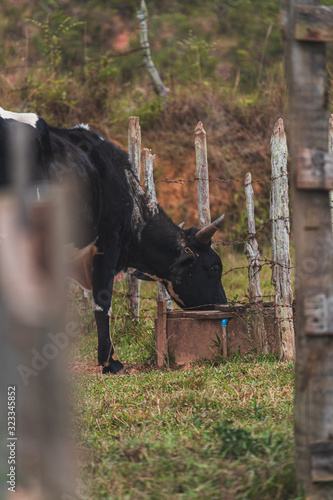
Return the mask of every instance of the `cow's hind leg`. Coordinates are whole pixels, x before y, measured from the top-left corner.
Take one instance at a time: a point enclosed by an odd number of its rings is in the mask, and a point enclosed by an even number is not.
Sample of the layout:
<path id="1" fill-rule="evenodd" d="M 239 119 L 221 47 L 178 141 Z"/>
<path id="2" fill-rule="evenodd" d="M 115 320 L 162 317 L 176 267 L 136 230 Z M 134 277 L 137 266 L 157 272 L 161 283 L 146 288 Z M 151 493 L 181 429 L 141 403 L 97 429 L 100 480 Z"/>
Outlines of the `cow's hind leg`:
<path id="1" fill-rule="evenodd" d="M 98 362 L 103 368 L 103 374 L 110 373 L 122 373 L 126 372 L 122 363 L 116 358 L 110 336 L 110 317 L 113 283 L 113 278 L 114 274 L 110 268 L 110 264 L 112 257 L 106 252 L 95 255 L 93 265 L 93 274 L 92 278 L 93 286 L 94 312 L 97 327 L 98 339 Z"/>

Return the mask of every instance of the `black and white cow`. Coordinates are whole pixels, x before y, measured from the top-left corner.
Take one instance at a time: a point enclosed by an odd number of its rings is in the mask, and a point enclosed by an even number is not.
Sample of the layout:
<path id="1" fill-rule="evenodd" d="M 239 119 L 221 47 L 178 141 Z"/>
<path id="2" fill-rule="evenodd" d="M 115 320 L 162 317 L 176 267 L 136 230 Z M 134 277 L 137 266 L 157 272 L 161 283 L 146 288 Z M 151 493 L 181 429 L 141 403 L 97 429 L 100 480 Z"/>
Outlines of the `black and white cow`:
<path id="1" fill-rule="evenodd" d="M 9 144 L 13 144 L 13 136 L 19 127 L 27 134 L 29 146 L 27 157 L 33 182 L 40 183 L 51 180 L 63 182 L 69 180 L 73 191 L 71 216 L 75 226 L 81 226 L 84 230 L 73 237 L 73 244 L 80 249 L 91 249 L 92 262 L 91 283 L 98 336 L 98 362 L 103 368 L 103 373 L 116 373 L 124 369 L 120 360 L 113 359 L 114 350 L 110 340 L 109 324 L 114 276 L 128 267 L 136 268 L 142 273 L 163 283 L 176 303 L 185 309 L 227 303 L 226 296 L 221 283 L 222 265 L 220 258 L 211 246 L 211 239 L 224 216 L 202 230 L 192 228 L 183 230 L 171 221 L 160 206 L 151 200 L 142 189 L 130 163 L 127 153 L 113 143 L 106 140 L 83 124 L 70 129 L 62 129 L 49 126 L 45 121 L 34 114 L 11 113 L 0 108 L 0 184 L 10 183 L 9 158 Z"/>

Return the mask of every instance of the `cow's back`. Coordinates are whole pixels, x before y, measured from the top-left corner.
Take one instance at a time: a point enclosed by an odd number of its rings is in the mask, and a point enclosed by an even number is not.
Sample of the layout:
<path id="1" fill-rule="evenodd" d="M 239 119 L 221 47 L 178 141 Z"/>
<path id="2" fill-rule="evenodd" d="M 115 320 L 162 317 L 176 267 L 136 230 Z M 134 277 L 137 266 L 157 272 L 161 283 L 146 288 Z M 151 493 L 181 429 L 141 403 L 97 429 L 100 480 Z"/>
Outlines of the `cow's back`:
<path id="1" fill-rule="evenodd" d="M 126 251 L 130 237 L 130 222 L 133 209 L 133 196 L 128 178 L 133 176 L 127 153 L 113 143 L 106 141 L 93 131 L 80 127 L 69 129 L 59 129 L 50 127 L 50 132 L 54 153 L 59 163 L 52 175 L 59 176 L 59 171 L 80 180 L 80 185 L 84 192 L 83 223 L 90 227 L 93 220 L 93 228 L 99 241 L 100 245 L 116 245 L 120 247 L 120 253 L 126 261 Z M 125 263 L 119 262 L 120 267 Z M 133 182 L 139 184 L 135 178 Z"/>
<path id="2" fill-rule="evenodd" d="M 12 118 L 3 118 L 0 113 L 0 186 L 4 187 L 14 182 L 14 169 L 19 157 L 24 158 L 27 174 L 26 174 L 28 182 L 36 182 L 46 180 L 48 176 L 48 166 L 53 162 L 53 151 L 48 126 L 44 120 L 37 117 L 34 126 L 26 122 L 20 122 Z"/>

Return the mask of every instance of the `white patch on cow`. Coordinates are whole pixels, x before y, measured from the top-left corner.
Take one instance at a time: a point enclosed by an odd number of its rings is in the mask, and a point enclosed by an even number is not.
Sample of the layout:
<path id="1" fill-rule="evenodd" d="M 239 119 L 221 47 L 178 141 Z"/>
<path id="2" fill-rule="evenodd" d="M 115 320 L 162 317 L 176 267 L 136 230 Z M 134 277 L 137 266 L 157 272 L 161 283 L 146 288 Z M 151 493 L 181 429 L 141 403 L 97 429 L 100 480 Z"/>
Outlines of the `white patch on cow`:
<path id="1" fill-rule="evenodd" d="M 25 123 L 32 126 L 32 127 L 36 128 L 36 124 L 39 118 L 36 114 L 32 113 L 19 113 L 7 111 L 0 107 L 0 116 L 4 119 L 12 119 L 22 123 Z"/>
<path id="2" fill-rule="evenodd" d="M 141 240 L 141 233 L 146 223 L 143 219 L 140 208 L 137 202 L 136 203 L 136 198 L 135 193 L 138 187 L 134 180 L 132 173 L 125 169 L 125 174 L 130 187 L 130 192 L 133 196 L 134 193 L 133 200 L 134 204 L 133 207 L 133 211 L 131 221 L 131 225 L 139 241 Z"/>
<path id="3" fill-rule="evenodd" d="M 40 201 L 40 194 L 39 187 L 37 187 L 37 200 Z"/>
<path id="4" fill-rule="evenodd" d="M 140 197 L 144 195 L 144 192 L 140 185 L 139 186 L 132 172 L 126 169 L 125 170 L 125 174 L 130 188 L 130 192 L 132 196 L 134 202 L 131 223 L 132 230 L 136 235 L 139 242 L 141 239 L 141 234 L 148 221 L 143 218 L 141 209 L 139 204 L 137 200 L 141 203 Z M 151 199 L 149 199 L 147 207 L 152 217 L 158 213 L 159 209 L 158 204 Z"/>
<path id="5" fill-rule="evenodd" d="M 89 124 L 88 124 L 80 123 L 82 124 L 78 124 L 72 127 L 72 129 L 84 129 L 88 131 L 90 131 L 91 130 Z"/>
<path id="6" fill-rule="evenodd" d="M 180 232 L 179 232 L 177 236 L 177 240 L 179 247 L 183 249 L 184 250 L 186 248 L 187 244 L 185 240 L 185 236 L 184 233 Z"/>
<path id="7" fill-rule="evenodd" d="M 158 211 L 158 206 L 156 202 L 155 202 L 151 199 L 150 199 L 147 205 L 148 208 L 152 215 L 156 215 L 157 214 L 159 210 Z"/>
<path id="8" fill-rule="evenodd" d="M 72 127 L 71 129 L 84 129 L 88 131 L 91 131 L 89 124 L 80 123 L 82 124 L 78 124 Z M 97 134 L 99 138 L 101 141 L 105 141 L 105 138 L 98 134 Z"/>
<path id="9" fill-rule="evenodd" d="M 103 311 L 102 307 L 95 303 L 93 296 L 92 297 L 92 305 L 93 311 Z"/>

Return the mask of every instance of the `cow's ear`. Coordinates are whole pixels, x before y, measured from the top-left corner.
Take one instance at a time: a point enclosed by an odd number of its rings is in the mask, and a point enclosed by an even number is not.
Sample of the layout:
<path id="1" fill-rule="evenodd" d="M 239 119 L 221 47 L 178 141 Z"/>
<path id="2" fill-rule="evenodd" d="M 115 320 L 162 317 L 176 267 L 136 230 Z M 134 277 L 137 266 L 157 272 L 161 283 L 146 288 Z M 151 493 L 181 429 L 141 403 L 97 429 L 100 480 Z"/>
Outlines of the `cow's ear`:
<path id="1" fill-rule="evenodd" d="M 173 272 L 178 272 L 182 270 L 186 267 L 188 267 L 192 266 L 195 262 L 197 260 L 195 255 L 192 253 L 184 253 L 171 265 L 169 269 Z"/>

